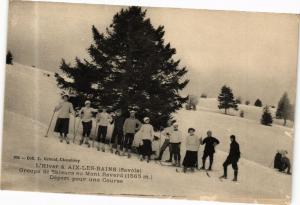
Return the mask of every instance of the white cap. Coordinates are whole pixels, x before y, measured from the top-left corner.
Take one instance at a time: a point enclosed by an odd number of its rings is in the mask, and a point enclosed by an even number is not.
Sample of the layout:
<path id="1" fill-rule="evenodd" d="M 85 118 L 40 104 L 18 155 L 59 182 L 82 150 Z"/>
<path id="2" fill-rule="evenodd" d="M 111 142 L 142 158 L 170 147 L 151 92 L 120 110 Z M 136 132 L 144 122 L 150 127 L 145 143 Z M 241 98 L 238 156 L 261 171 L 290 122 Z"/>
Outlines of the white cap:
<path id="1" fill-rule="evenodd" d="M 86 102 L 85 100 L 85 105 L 90 104 L 91 104 L 91 101 L 87 100 Z"/>
<path id="2" fill-rule="evenodd" d="M 150 121 L 150 118 L 148 117 L 144 117 L 143 121 L 146 122 L 146 121 Z"/>

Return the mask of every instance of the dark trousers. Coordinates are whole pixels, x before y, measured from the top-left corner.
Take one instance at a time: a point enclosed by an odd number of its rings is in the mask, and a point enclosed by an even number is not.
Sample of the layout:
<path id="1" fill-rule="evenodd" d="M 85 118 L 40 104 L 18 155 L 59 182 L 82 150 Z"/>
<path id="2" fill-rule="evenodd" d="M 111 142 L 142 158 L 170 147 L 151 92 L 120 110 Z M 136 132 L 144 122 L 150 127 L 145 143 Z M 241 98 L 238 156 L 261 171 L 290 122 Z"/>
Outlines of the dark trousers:
<path id="1" fill-rule="evenodd" d="M 176 162 L 180 161 L 181 156 L 180 153 L 180 143 L 170 143 L 171 150 L 170 155 L 170 157 L 171 161 L 174 156 L 175 163 Z"/>
<path id="2" fill-rule="evenodd" d="M 97 137 L 97 141 L 100 142 L 105 143 L 107 132 L 107 126 L 99 126 L 98 129 Z"/>
<path id="3" fill-rule="evenodd" d="M 91 132 L 92 126 L 92 121 L 88 121 L 90 122 L 82 122 L 83 130 L 82 136 L 85 137 L 89 137 Z"/>
<path id="4" fill-rule="evenodd" d="M 124 141 L 123 137 L 124 139 L 123 134 L 123 130 L 121 129 L 114 129 L 112 135 L 111 140 L 111 144 L 114 145 L 112 146 L 116 148 L 118 144 L 119 146 L 120 144 L 120 148 L 122 151 L 123 147 L 123 141 Z"/>
<path id="5" fill-rule="evenodd" d="M 171 151 L 172 147 L 171 149 L 170 142 L 170 140 L 169 139 L 165 139 L 165 140 L 160 150 L 158 159 L 160 159 L 161 161 L 164 152 L 167 148 L 168 146 L 169 148 L 170 155 L 169 160 L 172 160 Z"/>
<path id="6" fill-rule="evenodd" d="M 142 153 L 141 151 L 141 153 L 143 157 L 147 156 L 150 160 L 152 152 L 152 147 L 151 140 L 145 139 L 143 139 L 143 144 L 141 148 Z"/>
<path id="7" fill-rule="evenodd" d="M 209 165 L 209 169 L 213 168 L 212 167 L 213 161 L 214 153 L 210 152 L 205 152 L 203 153 L 202 162 L 202 167 L 205 168 L 205 165 L 207 157 L 209 157 L 210 164 Z"/>
<path id="8" fill-rule="evenodd" d="M 224 172 L 224 176 L 227 177 L 227 169 L 228 165 L 230 165 L 231 164 L 234 171 L 234 176 L 237 177 L 238 172 L 238 168 L 237 161 L 238 163 L 238 158 L 232 157 L 227 157 L 227 158 L 223 164 Z"/>
<path id="9" fill-rule="evenodd" d="M 131 149 L 134 138 L 134 133 L 126 133 L 124 141 L 124 148 L 127 150 Z"/>

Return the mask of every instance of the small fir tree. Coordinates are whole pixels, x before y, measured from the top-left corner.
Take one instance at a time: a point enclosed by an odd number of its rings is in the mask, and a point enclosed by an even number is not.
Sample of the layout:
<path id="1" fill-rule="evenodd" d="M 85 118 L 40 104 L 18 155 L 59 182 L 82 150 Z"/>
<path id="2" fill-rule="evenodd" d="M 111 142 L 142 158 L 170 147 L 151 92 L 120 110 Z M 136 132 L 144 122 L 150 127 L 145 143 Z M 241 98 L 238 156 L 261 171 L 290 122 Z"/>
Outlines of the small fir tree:
<path id="1" fill-rule="evenodd" d="M 263 109 L 263 113 L 261 119 L 261 124 L 268 126 L 271 126 L 273 122 L 272 116 L 271 114 L 268 106 L 265 106 Z"/>
<path id="2" fill-rule="evenodd" d="M 257 99 L 254 104 L 254 105 L 258 107 L 262 107 L 262 101 L 259 99 Z"/>
<path id="3" fill-rule="evenodd" d="M 218 97 L 219 104 L 218 107 L 219 109 L 223 109 L 225 110 L 225 114 L 227 114 L 227 110 L 231 108 L 238 110 L 238 106 L 235 99 L 233 94 L 231 88 L 225 85 L 221 88 L 221 92 Z"/>

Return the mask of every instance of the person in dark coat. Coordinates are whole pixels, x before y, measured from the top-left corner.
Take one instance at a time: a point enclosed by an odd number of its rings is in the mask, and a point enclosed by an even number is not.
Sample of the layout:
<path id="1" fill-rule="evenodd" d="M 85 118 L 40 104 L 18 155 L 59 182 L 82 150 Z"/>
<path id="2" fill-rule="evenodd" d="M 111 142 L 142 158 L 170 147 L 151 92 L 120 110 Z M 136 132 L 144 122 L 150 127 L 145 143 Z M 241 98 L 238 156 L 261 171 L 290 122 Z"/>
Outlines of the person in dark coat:
<path id="1" fill-rule="evenodd" d="M 115 154 L 116 154 L 120 155 L 120 152 L 123 148 L 124 135 L 123 134 L 123 127 L 125 120 L 126 119 L 122 116 L 122 112 L 120 109 L 116 111 L 116 115 L 113 119 L 114 124 L 114 128 L 112 134 L 110 145 L 111 145 L 111 151 L 113 154 L 114 150 L 115 149 L 116 149 Z"/>
<path id="2" fill-rule="evenodd" d="M 238 167 L 237 163 L 240 157 L 240 152 L 239 145 L 236 141 L 236 139 L 235 135 L 231 135 L 230 138 L 231 141 L 229 154 L 224 163 L 223 164 L 224 172 L 223 176 L 219 177 L 222 178 L 227 179 L 227 166 L 231 164 L 234 171 L 234 176 L 233 181 L 237 181 L 238 171 Z"/>
<path id="3" fill-rule="evenodd" d="M 210 161 L 210 162 L 208 170 L 212 170 L 213 159 L 215 151 L 215 146 L 219 144 L 220 143 L 219 140 L 212 136 L 212 132 L 210 130 L 208 131 L 207 132 L 207 136 L 203 141 L 201 137 L 200 141 L 201 145 L 205 144 L 205 146 L 202 159 L 202 165 L 201 169 L 205 169 L 205 163 L 208 156 Z"/>
<path id="4" fill-rule="evenodd" d="M 291 168 L 291 164 L 289 159 L 286 155 L 289 153 L 285 150 L 279 150 L 275 156 L 274 163 L 274 168 L 281 172 L 285 172 L 285 170 L 287 170 L 286 173 L 290 175 L 291 175 L 291 171 L 290 173 Z"/>

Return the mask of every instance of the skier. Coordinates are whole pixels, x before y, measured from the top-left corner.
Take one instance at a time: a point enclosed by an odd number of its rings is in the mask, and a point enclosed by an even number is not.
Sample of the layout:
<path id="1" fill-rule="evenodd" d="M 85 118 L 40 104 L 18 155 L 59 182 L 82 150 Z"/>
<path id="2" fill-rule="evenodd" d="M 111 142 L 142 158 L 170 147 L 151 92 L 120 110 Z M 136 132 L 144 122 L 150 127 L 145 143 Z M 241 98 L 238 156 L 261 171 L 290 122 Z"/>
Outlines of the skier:
<path id="1" fill-rule="evenodd" d="M 115 146 L 115 150 L 116 148 L 115 154 L 121 155 L 120 154 L 120 152 L 123 148 L 123 136 L 124 138 L 123 131 L 123 127 L 125 119 L 124 118 L 122 115 L 122 111 L 120 109 L 116 111 L 116 115 L 113 120 L 114 122 L 114 128 L 112 133 L 111 142 L 111 151 L 113 154 L 114 150 L 113 150 Z"/>
<path id="2" fill-rule="evenodd" d="M 81 108 L 81 109 L 79 112 L 82 124 L 83 129 L 81 141 L 80 139 L 80 145 L 84 144 L 83 143 L 87 144 L 88 147 L 90 147 L 89 140 L 90 135 L 92 127 L 92 119 L 93 113 L 99 112 L 98 111 L 98 110 L 91 107 L 91 103 L 89 100 L 85 101 L 85 106 Z"/>
<path id="3" fill-rule="evenodd" d="M 56 123 L 54 130 L 54 132 L 58 132 L 60 135 L 60 142 L 63 142 L 64 139 L 68 145 L 69 144 L 69 140 L 68 140 L 67 136 L 69 129 L 69 124 L 70 112 L 74 117 L 75 115 L 75 111 L 74 111 L 72 103 L 69 102 L 69 96 L 67 95 L 63 95 L 62 97 L 63 101 L 58 105 L 55 107 L 54 112 L 57 112 L 58 110 L 58 115 Z"/>
<path id="4" fill-rule="evenodd" d="M 141 148 L 140 159 L 142 162 L 145 157 L 146 157 L 148 164 L 150 160 L 152 152 L 152 144 L 151 144 L 154 137 L 154 132 L 153 127 L 150 123 L 150 118 L 148 117 L 146 117 L 143 119 L 144 123 L 141 127 L 139 131 L 141 140 Z"/>
<path id="5" fill-rule="evenodd" d="M 195 129 L 193 128 L 189 128 L 188 131 L 189 134 L 186 139 L 186 153 L 183 162 L 183 170 L 184 174 L 186 172 L 188 168 L 191 168 L 191 171 L 194 172 L 194 168 L 197 166 L 198 158 L 198 150 L 200 145 L 200 141 L 198 137 L 198 136 L 195 135 Z"/>
<path id="6" fill-rule="evenodd" d="M 134 138 L 135 133 L 140 129 L 142 124 L 141 123 L 138 119 L 135 118 L 135 111 L 130 111 L 130 117 L 125 120 L 123 128 L 123 133 L 125 137 L 124 141 L 123 146 L 125 149 L 125 153 L 122 154 L 122 155 L 126 154 L 128 157 L 129 159 L 131 156 L 131 149 Z"/>
<path id="7" fill-rule="evenodd" d="M 227 158 L 223 164 L 224 172 L 224 174 L 219 178 L 223 179 L 221 178 L 227 179 L 227 166 L 231 164 L 234 171 L 234 176 L 233 181 L 237 181 L 238 171 L 238 167 L 237 163 L 240 157 L 240 152 L 239 145 L 236 141 L 236 139 L 235 135 L 231 135 L 230 138 L 231 141 L 229 154 Z"/>
<path id="8" fill-rule="evenodd" d="M 211 171 L 212 169 L 213 159 L 215 151 L 215 146 L 219 144 L 219 140 L 212 136 L 212 132 L 210 130 L 208 131 L 207 132 L 207 136 L 203 141 L 201 137 L 200 141 L 201 145 L 205 144 L 205 146 L 202 159 L 202 165 L 201 169 L 205 170 L 205 163 L 208 156 L 209 158 L 210 162 L 208 170 Z"/>
<path id="9" fill-rule="evenodd" d="M 101 147 L 102 152 L 105 152 L 105 147 L 107 132 L 107 128 L 109 124 L 112 120 L 112 119 L 109 113 L 107 113 L 107 111 L 106 107 L 103 107 L 101 112 L 96 115 L 97 122 L 98 124 L 98 128 L 97 137 L 98 145 L 97 149 L 99 152 Z M 101 110 L 101 108 L 98 109 Z"/>
<path id="10" fill-rule="evenodd" d="M 291 168 L 291 164 L 289 159 L 286 155 L 289 153 L 285 150 L 278 150 L 276 156 L 275 154 L 274 163 L 274 168 L 279 170 L 280 172 L 284 172 L 286 169 L 287 171 L 286 173 L 289 175 L 291 175 L 291 171 L 290 173 Z"/>
<path id="11" fill-rule="evenodd" d="M 165 136 L 165 139 L 163 143 L 161 149 L 160 147 L 159 156 L 154 160 L 161 160 L 164 152 L 167 148 L 168 146 L 169 148 L 170 156 L 168 160 L 165 161 L 168 162 L 172 162 L 171 154 L 170 137 L 170 132 L 171 132 L 173 128 L 171 127 L 172 125 L 172 120 L 167 121 L 168 127 L 164 129 L 164 131 L 162 133 L 163 136 Z"/>
<path id="12" fill-rule="evenodd" d="M 174 156 L 174 161 L 173 165 L 176 166 L 180 167 L 180 157 L 181 159 L 180 152 L 180 147 L 182 140 L 182 135 L 181 131 L 178 130 L 178 124 L 174 123 L 176 124 L 173 124 L 173 129 L 170 133 L 170 138 L 171 154 L 171 161 Z"/>

